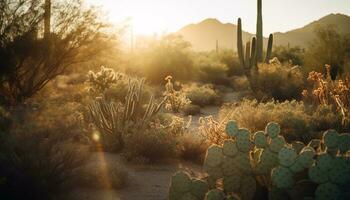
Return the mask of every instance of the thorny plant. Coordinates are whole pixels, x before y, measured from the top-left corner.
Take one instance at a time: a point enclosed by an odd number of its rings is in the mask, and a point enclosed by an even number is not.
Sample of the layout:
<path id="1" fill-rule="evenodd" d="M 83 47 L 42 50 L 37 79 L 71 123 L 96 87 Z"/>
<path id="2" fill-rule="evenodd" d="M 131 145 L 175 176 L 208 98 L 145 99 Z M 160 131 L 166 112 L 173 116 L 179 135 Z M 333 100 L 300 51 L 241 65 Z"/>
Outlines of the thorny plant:
<path id="1" fill-rule="evenodd" d="M 350 116 L 350 76 L 345 77 L 343 80 L 339 79 L 340 80 L 332 80 L 330 75 L 331 67 L 330 65 L 325 65 L 327 73 L 325 78 L 322 73 L 317 72 L 313 71 L 309 73 L 308 80 L 314 82 L 314 87 L 312 91 L 312 95 L 316 100 L 318 104 L 323 105 L 333 105 L 341 112 L 343 119 L 342 123 L 344 125 L 349 122 Z M 304 97 L 308 97 L 309 93 L 306 89 L 302 93 Z"/>
<path id="2" fill-rule="evenodd" d="M 99 95 L 103 94 L 106 90 L 112 87 L 112 85 L 116 84 L 125 77 L 121 73 L 117 73 L 111 68 L 109 68 L 102 66 L 99 72 L 95 73 L 93 71 L 89 71 L 88 76 L 89 90 L 92 94 Z"/>
<path id="3" fill-rule="evenodd" d="M 201 117 L 199 119 L 199 132 L 202 137 L 203 138 L 210 144 L 215 144 L 219 145 L 223 144 L 224 140 L 228 138 L 227 137 L 225 133 L 225 123 L 214 120 L 213 116 L 209 115 L 211 116 Z"/>
<path id="4" fill-rule="evenodd" d="M 187 105 L 191 103 L 191 102 L 186 96 L 184 92 L 180 90 L 180 91 L 175 90 L 174 87 L 171 76 L 167 76 L 165 79 L 167 82 L 165 86 L 166 91 L 162 94 L 164 95 L 166 100 L 165 103 L 165 108 L 175 113 L 177 113 L 183 108 Z"/>

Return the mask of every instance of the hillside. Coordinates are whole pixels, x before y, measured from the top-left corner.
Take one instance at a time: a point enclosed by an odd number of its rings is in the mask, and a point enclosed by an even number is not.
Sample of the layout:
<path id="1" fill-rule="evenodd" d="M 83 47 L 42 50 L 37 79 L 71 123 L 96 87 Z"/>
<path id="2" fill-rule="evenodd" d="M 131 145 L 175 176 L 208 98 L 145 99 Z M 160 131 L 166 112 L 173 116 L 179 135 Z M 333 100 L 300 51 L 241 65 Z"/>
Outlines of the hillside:
<path id="1" fill-rule="evenodd" d="M 182 35 L 184 39 L 192 43 L 194 50 L 201 51 L 205 51 L 214 50 L 216 46 L 216 41 L 218 40 L 220 48 L 225 48 L 236 49 L 236 37 L 237 27 L 235 24 L 227 23 L 226 24 L 222 23 L 216 19 L 209 18 L 197 24 L 191 24 L 184 27 L 175 33 Z M 345 34 L 350 33 L 350 16 L 345 15 L 341 14 L 330 14 L 301 28 L 293 30 L 283 33 L 280 32 L 274 33 L 275 38 L 274 43 L 276 45 L 287 45 L 288 43 L 292 46 L 299 46 L 306 47 L 309 42 L 311 42 L 314 37 L 314 30 L 319 26 L 323 26 L 336 25 L 339 32 Z M 244 40 L 247 40 L 253 36 L 253 34 L 247 32 L 243 32 L 243 36 Z"/>

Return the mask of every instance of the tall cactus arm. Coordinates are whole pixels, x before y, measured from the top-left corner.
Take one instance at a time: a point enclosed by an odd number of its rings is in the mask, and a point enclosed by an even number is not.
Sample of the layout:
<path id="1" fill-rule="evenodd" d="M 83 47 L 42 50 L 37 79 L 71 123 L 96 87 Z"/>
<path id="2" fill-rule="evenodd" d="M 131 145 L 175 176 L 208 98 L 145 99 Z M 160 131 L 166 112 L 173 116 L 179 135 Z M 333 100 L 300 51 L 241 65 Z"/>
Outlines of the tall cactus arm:
<path id="1" fill-rule="evenodd" d="M 270 58 L 272 53 L 273 39 L 273 34 L 270 34 L 269 37 L 268 41 L 268 45 L 266 54 L 265 63 L 266 63 L 268 64 L 271 58 Z"/>
<path id="2" fill-rule="evenodd" d="M 263 62 L 263 27 L 262 10 L 262 0 L 257 0 L 257 28 L 256 32 L 257 42 L 257 61 L 259 62 Z"/>
<path id="3" fill-rule="evenodd" d="M 237 49 L 239 60 L 240 60 L 241 66 L 245 67 L 244 52 L 242 33 L 242 27 L 241 18 L 238 19 L 237 32 Z"/>
<path id="4" fill-rule="evenodd" d="M 246 64 L 245 68 L 248 69 L 252 68 L 251 67 L 251 65 L 250 61 L 251 63 L 250 57 L 251 47 L 251 43 L 249 40 L 246 44 L 245 60 L 245 64 Z"/>
<path id="5" fill-rule="evenodd" d="M 256 46 L 257 48 L 256 38 L 254 37 L 253 36 L 251 46 L 250 59 L 250 63 L 252 67 L 255 67 L 257 65 L 256 56 Z"/>

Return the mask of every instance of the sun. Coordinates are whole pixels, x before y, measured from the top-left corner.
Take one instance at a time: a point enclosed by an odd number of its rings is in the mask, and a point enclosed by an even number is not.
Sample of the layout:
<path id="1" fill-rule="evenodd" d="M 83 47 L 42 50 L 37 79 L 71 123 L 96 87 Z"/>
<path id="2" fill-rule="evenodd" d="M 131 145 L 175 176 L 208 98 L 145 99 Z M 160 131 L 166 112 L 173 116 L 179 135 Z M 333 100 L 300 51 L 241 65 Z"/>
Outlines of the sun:
<path id="1" fill-rule="evenodd" d="M 151 4 L 143 2 L 139 2 L 138 4 L 133 4 L 126 1 L 103 0 L 101 1 L 92 0 L 88 0 L 92 5 L 96 5 L 101 7 L 104 13 L 103 13 L 112 24 L 118 24 L 126 22 L 135 35 L 146 35 L 161 34 L 168 31 L 169 25 L 171 28 L 171 23 L 161 16 L 164 16 L 166 11 Z"/>

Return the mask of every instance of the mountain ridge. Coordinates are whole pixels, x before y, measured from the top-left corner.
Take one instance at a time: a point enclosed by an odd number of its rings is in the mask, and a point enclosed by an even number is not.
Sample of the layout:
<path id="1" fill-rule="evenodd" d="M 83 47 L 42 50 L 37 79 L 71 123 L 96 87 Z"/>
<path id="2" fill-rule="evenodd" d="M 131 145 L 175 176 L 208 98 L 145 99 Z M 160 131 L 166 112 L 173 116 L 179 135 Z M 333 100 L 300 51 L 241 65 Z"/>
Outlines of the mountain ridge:
<path id="1" fill-rule="evenodd" d="M 230 23 L 223 23 L 215 18 L 207 18 L 200 22 L 187 25 L 178 30 L 175 34 L 182 35 L 184 39 L 192 44 L 194 50 L 201 51 L 207 51 L 214 50 L 216 46 L 216 42 L 218 39 L 219 48 L 227 48 L 236 50 L 236 39 L 237 25 Z M 288 45 L 294 46 L 307 47 L 307 44 L 313 40 L 315 36 L 314 31 L 318 26 L 336 25 L 337 30 L 342 34 L 350 34 L 350 16 L 339 13 L 331 13 L 302 27 L 284 32 L 274 32 L 274 46 L 283 45 Z M 246 41 L 250 40 L 255 34 L 243 31 L 243 40 Z"/>

